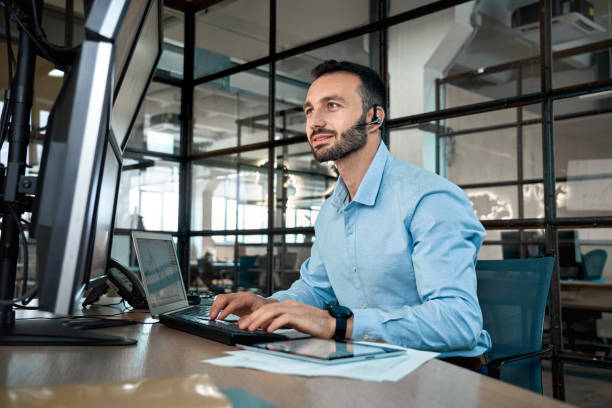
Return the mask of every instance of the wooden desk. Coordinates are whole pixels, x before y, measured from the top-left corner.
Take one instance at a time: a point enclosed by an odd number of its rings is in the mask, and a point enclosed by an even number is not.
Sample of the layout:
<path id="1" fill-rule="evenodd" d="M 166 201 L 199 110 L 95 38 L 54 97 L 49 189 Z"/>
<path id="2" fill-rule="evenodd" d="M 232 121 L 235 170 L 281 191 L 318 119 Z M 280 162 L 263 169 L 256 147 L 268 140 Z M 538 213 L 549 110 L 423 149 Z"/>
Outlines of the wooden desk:
<path id="1" fill-rule="evenodd" d="M 561 301 L 562 307 L 577 309 L 581 309 L 605 312 L 612 312 L 612 282 L 597 282 L 574 280 L 576 281 L 560 280 L 561 290 Z"/>
<path id="2" fill-rule="evenodd" d="M 138 339 L 138 345 L 118 347 L 0 347 L 0 386 L 4 388 L 96 382 L 133 380 L 145 377 L 157 377 L 207 373 L 219 388 L 241 387 L 279 407 L 361 407 L 365 406 L 388 407 L 408 406 L 449 407 L 547 407 L 566 406 L 559 402 L 438 360 L 431 360 L 400 381 L 379 383 L 329 377 L 306 377 L 282 375 L 246 369 L 221 367 L 204 364 L 201 360 L 222 356 L 225 352 L 236 348 L 171 329 L 160 324 L 117 327 L 100 331 Z M 149 315 L 143 314 L 129 314 L 128 318 L 142 320 Z"/>

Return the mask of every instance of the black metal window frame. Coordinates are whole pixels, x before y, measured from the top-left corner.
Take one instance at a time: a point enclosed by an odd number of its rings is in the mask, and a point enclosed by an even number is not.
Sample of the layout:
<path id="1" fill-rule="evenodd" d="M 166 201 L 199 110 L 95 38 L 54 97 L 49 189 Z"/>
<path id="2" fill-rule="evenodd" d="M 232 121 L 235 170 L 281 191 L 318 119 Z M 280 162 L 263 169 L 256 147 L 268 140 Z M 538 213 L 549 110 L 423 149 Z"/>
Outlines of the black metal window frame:
<path id="1" fill-rule="evenodd" d="M 306 142 L 306 135 L 296 135 L 283 139 L 275 139 L 275 120 L 278 113 L 275 109 L 276 62 L 309 51 L 367 34 L 378 33 L 378 67 L 384 82 L 388 87 L 387 60 L 387 29 L 392 26 L 429 15 L 465 3 L 470 0 L 440 0 L 390 17 L 386 16 L 390 0 L 371 0 L 371 13 L 373 22 L 288 49 L 276 52 L 276 0 L 269 0 L 269 54 L 261 58 L 198 78 L 194 78 L 195 20 L 198 9 L 188 5 L 184 10 L 184 56 L 183 79 L 176 79 L 155 75 L 154 81 L 181 88 L 181 146 L 179 155 L 140 150 L 127 149 L 128 154 L 144 154 L 164 160 L 180 163 L 179 192 L 179 229 L 170 233 L 178 237 L 179 246 L 178 250 L 186 282 L 189 268 L 189 242 L 192 237 L 220 235 L 267 235 L 267 263 L 266 290 L 271 294 L 274 289 L 271 269 L 275 236 L 287 234 L 315 234 L 312 227 L 285 228 L 274 227 L 275 198 L 274 193 L 274 148 Z M 612 89 L 612 79 L 558 88 L 552 88 L 552 58 L 561 58 L 597 49 L 611 48 L 612 39 L 554 53 L 551 46 L 551 0 L 540 0 L 540 55 L 535 57 L 439 79 L 435 82 L 438 89 L 443 83 L 464 77 L 475 77 L 527 64 L 539 64 L 541 87 L 540 91 L 484 102 L 443 109 L 438 104 L 435 111 L 388 119 L 385 127 L 390 131 L 415 127 L 433 129 L 436 136 L 436 162 L 439 171 L 439 140 L 448 137 L 513 127 L 540 124 L 542 128 L 543 171 L 542 178 L 523 179 L 521 170 L 517 170 L 517 179 L 488 183 L 464 184 L 462 188 L 514 186 L 537 183 L 544 184 L 544 202 L 545 214 L 543 218 L 522 218 L 522 210 L 518 219 L 482 220 L 487 230 L 504 229 L 544 229 L 546 251 L 556 255 L 558 251 L 557 230 L 563 228 L 612 227 L 612 217 L 556 217 L 555 182 L 566 180 L 554 176 L 554 151 L 553 122 L 573 118 L 572 114 L 553 117 L 553 101 Z M 195 161 L 215 157 L 241 153 L 260 149 L 268 149 L 268 228 L 256 229 L 210 230 L 191 230 L 191 168 Z M 192 153 L 194 87 L 221 78 L 253 69 L 268 64 L 268 141 L 198 153 Z M 565 400 L 565 389 L 563 369 L 564 362 L 578 362 L 612 369 L 610 362 L 579 356 L 563 351 L 558 257 L 551 284 L 549 311 L 551 315 L 553 397 Z M 516 122 L 453 132 L 445 132 L 439 121 L 451 118 L 526 106 L 540 104 L 542 114 L 540 119 L 523 120 L 519 108 Z M 518 168 L 522 170 L 521 155 L 517 155 Z M 130 233 L 129 228 L 115 231 L 122 234 Z M 609 113 L 606 111 L 594 111 L 590 114 Z"/>

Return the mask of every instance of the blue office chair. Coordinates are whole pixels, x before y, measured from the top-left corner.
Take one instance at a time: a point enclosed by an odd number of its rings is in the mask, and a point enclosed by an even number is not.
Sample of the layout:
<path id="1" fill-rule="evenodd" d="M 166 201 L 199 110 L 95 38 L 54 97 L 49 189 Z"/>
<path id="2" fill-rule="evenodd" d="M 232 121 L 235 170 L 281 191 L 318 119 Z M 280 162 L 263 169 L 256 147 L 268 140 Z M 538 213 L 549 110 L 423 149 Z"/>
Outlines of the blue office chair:
<path id="1" fill-rule="evenodd" d="M 601 249 L 597 249 L 581 255 L 582 260 L 583 278 L 585 280 L 597 280 L 601 278 L 607 258 L 607 252 Z"/>
<path id="2" fill-rule="evenodd" d="M 257 287 L 259 279 L 259 272 L 251 270 L 256 266 L 259 257 L 255 255 L 252 256 L 248 255 L 241 255 L 239 258 L 239 262 L 237 270 L 237 274 L 235 282 L 235 286 L 238 288 L 244 288 Z"/>
<path id="3" fill-rule="evenodd" d="M 488 331 L 492 339 L 492 349 L 487 353 L 489 376 L 493 377 L 542 394 L 541 367 L 540 355 L 552 350 L 552 346 L 542 349 L 543 324 L 546 304 L 554 262 L 553 257 L 501 260 L 483 260 L 477 262 L 476 267 L 478 296 L 483 315 L 484 329 Z"/>

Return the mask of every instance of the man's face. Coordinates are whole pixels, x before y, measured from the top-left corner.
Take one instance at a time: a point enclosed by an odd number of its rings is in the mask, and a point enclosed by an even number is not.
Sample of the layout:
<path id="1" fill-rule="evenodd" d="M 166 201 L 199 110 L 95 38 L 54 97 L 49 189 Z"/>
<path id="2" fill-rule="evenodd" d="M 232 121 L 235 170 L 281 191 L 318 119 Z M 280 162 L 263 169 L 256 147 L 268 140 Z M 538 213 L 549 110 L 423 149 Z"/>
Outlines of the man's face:
<path id="1" fill-rule="evenodd" d="M 363 112 L 361 97 L 358 90 L 361 85 L 359 77 L 350 73 L 342 72 L 334 72 L 320 77 L 313 82 L 309 89 L 304 107 L 304 112 L 306 116 L 306 131 L 315 159 L 321 162 L 338 160 L 363 147 L 367 139 L 366 128 L 354 126 L 365 121 L 366 112 Z"/>

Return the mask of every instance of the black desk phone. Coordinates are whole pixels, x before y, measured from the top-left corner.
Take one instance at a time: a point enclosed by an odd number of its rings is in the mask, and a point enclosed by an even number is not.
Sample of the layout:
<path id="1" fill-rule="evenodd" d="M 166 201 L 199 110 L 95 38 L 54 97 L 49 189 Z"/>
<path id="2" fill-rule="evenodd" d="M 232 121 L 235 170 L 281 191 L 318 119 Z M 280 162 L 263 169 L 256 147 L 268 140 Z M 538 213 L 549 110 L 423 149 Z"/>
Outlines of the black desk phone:
<path id="1" fill-rule="evenodd" d="M 110 257 L 107 268 L 107 278 L 117 290 L 120 296 L 127 301 L 130 305 L 136 309 L 148 309 L 145 292 L 140 280 L 136 275 L 115 259 Z M 190 293 L 187 296 L 189 305 L 198 305 L 201 301 L 201 295 L 197 293 L 194 294 Z"/>
<path id="2" fill-rule="evenodd" d="M 131 305 L 134 309 L 148 309 L 145 292 L 141 282 L 135 273 L 134 273 L 115 259 L 109 258 L 107 266 L 107 279 L 117 290 L 120 296 Z"/>
<path id="3" fill-rule="evenodd" d="M 115 259 L 109 258 L 107 265 L 106 278 L 106 282 L 93 288 L 89 293 L 83 303 L 83 307 L 96 302 L 103 295 L 108 291 L 110 286 L 114 287 L 119 295 L 131 306 L 136 309 L 148 309 L 145 292 L 141 282 L 135 273 L 130 270 Z"/>

